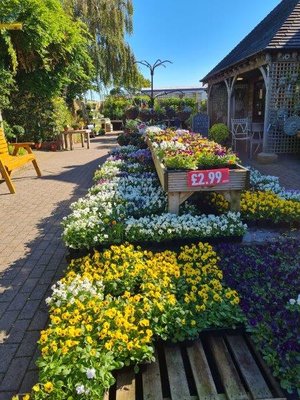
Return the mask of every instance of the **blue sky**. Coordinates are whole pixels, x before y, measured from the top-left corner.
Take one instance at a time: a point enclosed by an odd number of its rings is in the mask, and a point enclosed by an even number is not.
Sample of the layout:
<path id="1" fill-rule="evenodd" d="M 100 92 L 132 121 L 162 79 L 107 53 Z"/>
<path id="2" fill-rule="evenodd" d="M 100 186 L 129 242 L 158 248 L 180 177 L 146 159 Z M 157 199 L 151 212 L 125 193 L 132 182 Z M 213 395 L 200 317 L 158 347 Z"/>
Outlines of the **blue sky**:
<path id="1" fill-rule="evenodd" d="M 199 85 L 199 80 L 203 77 L 278 4 L 280 0 L 253 0 L 249 1 L 235 0 L 133 0 L 134 8 L 134 33 L 128 40 L 135 54 L 137 60 L 146 60 L 152 64 L 159 58 L 172 60 L 173 64 L 168 64 L 166 68 L 160 67 L 155 70 L 154 81 L 154 87 L 187 86 Z M 149 78 L 149 70 L 141 66 L 141 70 L 145 77 Z"/>

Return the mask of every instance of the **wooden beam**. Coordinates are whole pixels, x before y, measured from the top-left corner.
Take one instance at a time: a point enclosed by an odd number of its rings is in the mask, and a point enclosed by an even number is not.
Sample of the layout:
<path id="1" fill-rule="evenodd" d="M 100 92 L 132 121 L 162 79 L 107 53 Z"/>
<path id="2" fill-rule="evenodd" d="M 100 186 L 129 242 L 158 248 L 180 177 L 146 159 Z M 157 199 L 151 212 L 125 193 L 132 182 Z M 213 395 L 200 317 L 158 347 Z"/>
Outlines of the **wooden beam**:
<path id="1" fill-rule="evenodd" d="M 266 56 L 262 55 L 248 60 L 245 60 L 239 64 L 236 65 L 228 68 L 222 72 L 218 73 L 210 78 L 208 78 L 206 82 L 210 85 L 212 85 L 224 81 L 225 79 L 234 77 L 236 75 L 240 75 L 258 68 L 261 66 L 265 65 L 269 62 L 266 60 Z"/>

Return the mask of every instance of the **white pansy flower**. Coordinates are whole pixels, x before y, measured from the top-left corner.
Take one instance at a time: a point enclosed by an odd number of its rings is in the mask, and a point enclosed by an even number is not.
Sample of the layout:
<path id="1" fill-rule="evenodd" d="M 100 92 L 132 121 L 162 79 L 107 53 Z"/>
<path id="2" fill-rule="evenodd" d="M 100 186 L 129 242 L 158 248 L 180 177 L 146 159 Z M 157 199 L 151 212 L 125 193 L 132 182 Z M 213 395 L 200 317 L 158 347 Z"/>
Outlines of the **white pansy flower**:
<path id="1" fill-rule="evenodd" d="M 88 379 L 94 379 L 96 375 L 96 370 L 93 368 L 88 368 L 86 371 L 86 375 Z"/>
<path id="2" fill-rule="evenodd" d="M 85 389 L 84 385 L 80 384 L 81 385 L 78 385 L 75 387 L 77 394 L 85 394 Z"/>

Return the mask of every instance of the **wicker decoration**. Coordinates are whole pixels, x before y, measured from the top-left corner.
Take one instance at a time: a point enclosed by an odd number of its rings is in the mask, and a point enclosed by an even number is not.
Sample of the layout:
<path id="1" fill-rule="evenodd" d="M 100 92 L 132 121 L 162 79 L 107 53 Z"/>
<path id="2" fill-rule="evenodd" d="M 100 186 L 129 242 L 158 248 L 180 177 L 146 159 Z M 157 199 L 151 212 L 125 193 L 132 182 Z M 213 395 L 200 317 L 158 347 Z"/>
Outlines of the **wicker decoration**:
<path id="1" fill-rule="evenodd" d="M 293 115 L 286 120 L 284 124 L 284 133 L 289 136 L 293 136 L 297 134 L 297 133 L 300 129 L 300 117 L 295 115 Z"/>

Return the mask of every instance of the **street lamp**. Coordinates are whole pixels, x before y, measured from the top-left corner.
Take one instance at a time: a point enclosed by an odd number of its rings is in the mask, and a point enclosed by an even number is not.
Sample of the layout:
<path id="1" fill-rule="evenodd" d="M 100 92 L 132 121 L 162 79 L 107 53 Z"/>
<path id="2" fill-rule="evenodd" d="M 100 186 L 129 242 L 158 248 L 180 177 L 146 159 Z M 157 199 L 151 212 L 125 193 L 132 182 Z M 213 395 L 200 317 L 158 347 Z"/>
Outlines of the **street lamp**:
<path id="1" fill-rule="evenodd" d="M 157 59 L 153 65 L 152 65 L 147 61 L 143 60 L 141 61 L 137 61 L 135 62 L 145 66 L 150 70 L 151 80 L 151 87 L 150 106 L 152 110 L 154 106 L 153 83 L 154 72 L 157 67 L 162 66 L 165 68 L 166 68 L 166 63 L 172 63 L 171 61 L 167 60 L 161 61 L 163 60 Z"/>

